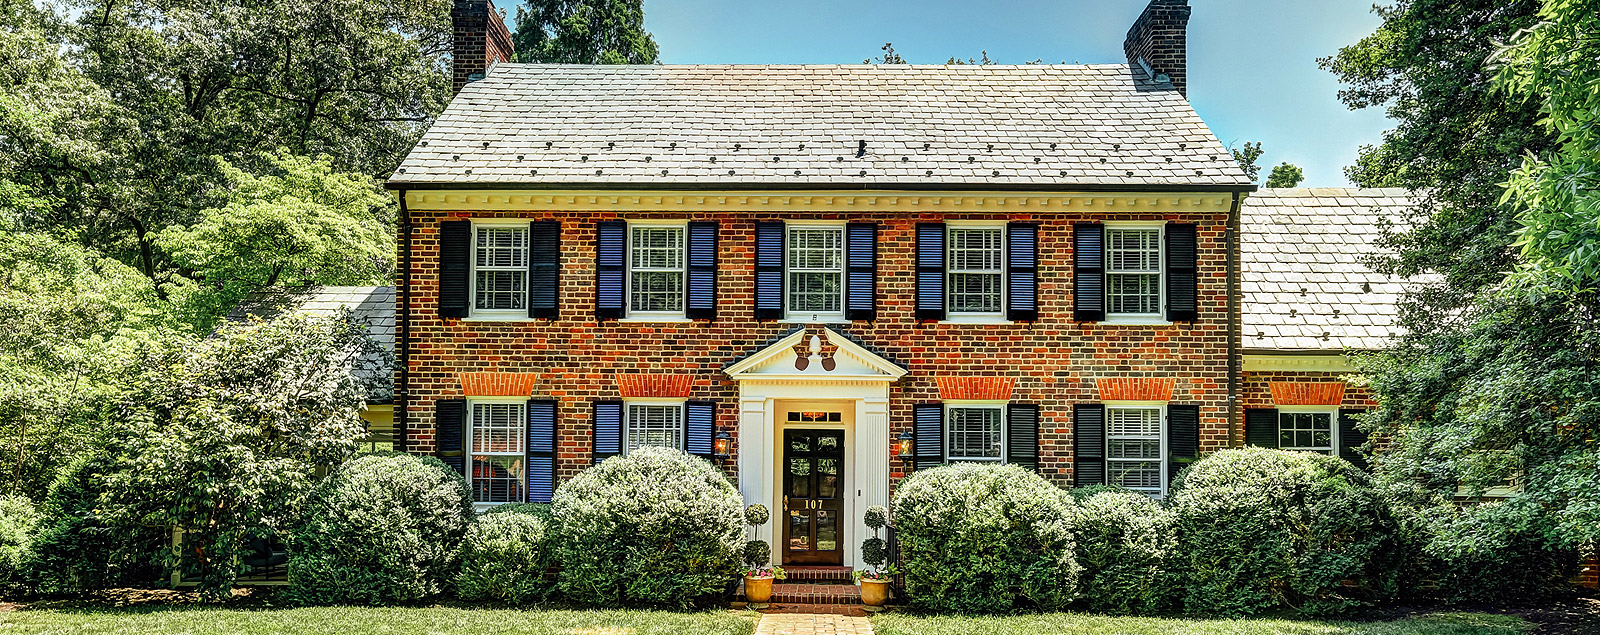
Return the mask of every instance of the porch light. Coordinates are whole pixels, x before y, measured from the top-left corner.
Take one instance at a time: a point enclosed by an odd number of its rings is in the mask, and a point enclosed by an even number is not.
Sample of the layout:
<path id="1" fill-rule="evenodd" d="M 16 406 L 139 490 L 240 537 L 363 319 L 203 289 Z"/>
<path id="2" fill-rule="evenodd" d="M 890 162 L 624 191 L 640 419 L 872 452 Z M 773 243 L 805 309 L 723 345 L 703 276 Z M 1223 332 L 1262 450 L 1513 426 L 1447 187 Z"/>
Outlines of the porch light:
<path id="1" fill-rule="evenodd" d="M 894 443 L 894 451 L 896 457 L 903 458 L 909 458 L 912 454 L 914 436 L 909 432 L 901 432 L 898 436 Z"/>
<path id="2" fill-rule="evenodd" d="M 719 431 L 715 436 L 713 446 L 713 453 L 716 458 L 725 459 L 731 455 L 731 446 L 732 436 L 726 431 Z"/>

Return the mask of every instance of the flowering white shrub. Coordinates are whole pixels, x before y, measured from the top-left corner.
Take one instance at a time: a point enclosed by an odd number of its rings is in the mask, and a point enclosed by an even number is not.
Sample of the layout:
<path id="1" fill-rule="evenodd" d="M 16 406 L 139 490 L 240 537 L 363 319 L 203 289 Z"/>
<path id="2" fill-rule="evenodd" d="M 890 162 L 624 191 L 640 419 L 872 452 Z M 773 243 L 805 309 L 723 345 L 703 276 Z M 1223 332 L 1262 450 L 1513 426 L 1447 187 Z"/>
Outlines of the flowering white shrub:
<path id="1" fill-rule="evenodd" d="M 1172 514 L 1147 495 L 1117 488 L 1098 488 L 1098 492 L 1080 500 L 1074 526 L 1077 560 L 1084 569 L 1080 579 L 1080 594 L 1091 610 L 1120 614 L 1153 614 L 1169 608 L 1175 599 L 1174 584 L 1177 580 L 1170 570 L 1175 544 Z"/>

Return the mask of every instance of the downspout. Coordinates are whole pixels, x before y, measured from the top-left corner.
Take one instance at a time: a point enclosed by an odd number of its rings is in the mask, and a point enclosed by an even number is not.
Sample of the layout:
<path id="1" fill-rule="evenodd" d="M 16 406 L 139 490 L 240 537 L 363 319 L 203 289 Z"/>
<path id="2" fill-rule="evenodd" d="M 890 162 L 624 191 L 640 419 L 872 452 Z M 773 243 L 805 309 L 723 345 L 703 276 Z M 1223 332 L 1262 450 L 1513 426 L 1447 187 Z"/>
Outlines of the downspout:
<path id="1" fill-rule="evenodd" d="M 1228 390 L 1227 406 L 1228 420 L 1228 447 L 1237 447 L 1241 444 L 1237 436 L 1237 418 L 1239 403 L 1239 379 L 1240 367 L 1239 344 L 1241 326 L 1239 289 L 1240 259 L 1239 247 L 1240 215 L 1242 199 L 1240 192 L 1234 192 L 1227 227 L 1227 269 L 1226 274 L 1228 319 L 1227 346 L 1228 374 L 1227 382 Z"/>
<path id="2" fill-rule="evenodd" d="M 401 270 L 396 290 L 398 322 L 397 351 L 397 384 L 395 388 L 397 451 L 406 451 L 409 439 L 407 432 L 409 361 L 409 289 L 411 278 L 412 227 L 407 206 L 407 191 L 401 188 L 398 192 L 399 202 L 399 230 L 401 234 Z"/>

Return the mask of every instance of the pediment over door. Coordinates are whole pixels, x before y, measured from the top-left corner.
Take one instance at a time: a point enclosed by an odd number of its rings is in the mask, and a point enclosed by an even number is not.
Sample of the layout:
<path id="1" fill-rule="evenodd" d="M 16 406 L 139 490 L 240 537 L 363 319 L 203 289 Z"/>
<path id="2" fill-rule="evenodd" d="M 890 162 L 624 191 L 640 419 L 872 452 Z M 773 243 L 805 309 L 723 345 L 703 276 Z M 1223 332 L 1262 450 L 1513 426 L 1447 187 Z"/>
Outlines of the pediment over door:
<path id="1" fill-rule="evenodd" d="M 723 372 L 736 381 L 755 379 L 769 380 L 776 379 L 871 381 L 892 382 L 907 374 L 908 370 L 827 327 L 801 328 L 727 366 Z M 803 354 L 805 361 L 797 364 Z"/>

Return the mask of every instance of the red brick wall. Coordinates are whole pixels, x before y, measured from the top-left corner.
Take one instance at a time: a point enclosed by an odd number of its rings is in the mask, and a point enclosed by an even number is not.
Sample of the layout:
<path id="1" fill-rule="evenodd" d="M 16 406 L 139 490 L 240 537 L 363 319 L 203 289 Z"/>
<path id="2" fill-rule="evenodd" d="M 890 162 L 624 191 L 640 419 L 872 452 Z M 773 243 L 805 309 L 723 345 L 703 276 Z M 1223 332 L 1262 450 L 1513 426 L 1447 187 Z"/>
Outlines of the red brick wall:
<path id="1" fill-rule="evenodd" d="M 459 92 L 473 74 L 485 73 L 493 63 L 512 60 L 513 46 L 510 33 L 492 0 L 455 0 L 452 6 L 452 95 Z"/>
<path id="2" fill-rule="evenodd" d="M 1270 389 L 1270 382 L 1344 382 L 1345 386 L 1341 407 L 1367 409 L 1377 407 L 1369 391 L 1364 385 L 1345 380 L 1350 373 L 1340 372 L 1308 371 L 1246 371 L 1241 373 L 1240 388 L 1240 398 L 1241 408 L 1270 408 L 1275 406 Z M 1242 413 L 1239 422 L 1242 426 Z"/>
<path id="3" fill-rule="evenodd" d="M 568 479 L 590 463 L 592 400 L 618 398 L 618 373 L 692 373 L 692 398 L 719 402 L 718 428 L 737 435 L 737 387 L 719 370 L 796 326 L 753 320 L 753 221 L 760 219 L 792 220 L 819 218 L 879 223 L 878 321 L 836 326 L 911 370 L 891 388 L 891 438 L 910 429 L 912 403 L 939 400 L 936 377 L 943 375 L 1002 376 L 1016 378 L 1013 399 L 1041 405 L 1041 471 L 1060 484 L 1071 483 L 1071 404 L 1098 401 L 1096 377 L 1174 377 L 1174 401 L 1201 404 L 1201 450 L 1212 452 L 1228 445 L 1226 304 L 1223 231 L 1226 213 L 1147 215 L 1014 214 L 1009 216 L 914 214 L 885 215 L 706 213 L 455 213 L 412 211 L 409 332 L 412 344 L 406 368 L 407 449 L 424 454 L 433 450 L 433 403 L 437 398 L 462 396 L 456 373 L 475 371 L 539 372 L 541 380 L 533 396 L 560 400 L 559 479 Z M 1166 326 L 1116 326 L 1072 321 L 1071 222 L 1088 220 L 1161 220 L 1199 224 L 1201 320 Z M 1031 324 L 971 325 L 914 322 L 913 314 L 915 222 L 979 218 L 1042 222 L 1039 240 L 1040 321 Z M 719 221 L 719 315 L 714 322 L 655 324 L 604 322 L 594 320 L 594 222 L 617 217 Z M 558 219 L 563 227 L 560 319 L 499 323 L 440 319 L 437 313 L 438 222 L 449 217 Z"/>
<path id="4" fill-rule="evenodd" d="M 1600 588 L 1600 556 L 1591 553 L 1584 561 L 1581 567 L 1578 579 L 1578 584 L 1591 588 Z"/>

